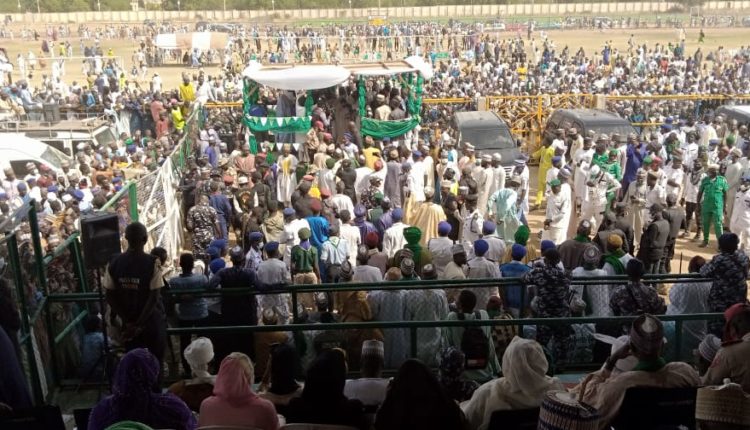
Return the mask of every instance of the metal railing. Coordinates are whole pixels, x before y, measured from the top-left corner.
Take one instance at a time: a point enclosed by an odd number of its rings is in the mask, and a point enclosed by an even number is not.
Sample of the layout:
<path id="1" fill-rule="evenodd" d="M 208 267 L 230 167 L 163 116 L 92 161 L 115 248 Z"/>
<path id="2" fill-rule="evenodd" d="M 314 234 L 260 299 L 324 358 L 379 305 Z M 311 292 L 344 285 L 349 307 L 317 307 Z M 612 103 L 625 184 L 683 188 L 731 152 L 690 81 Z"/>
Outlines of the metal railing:
<path id="1" fill-rule="evenodd" d="M 192 328 L 168 328 L 168 335 L 193 334 L 246 333 L 284 331 L 288 332 L 365 329 L 386 329 L 401 328 L 408 329 L 410 333 L 410 357 L 417 357 L 418 328 L 438 327 L 442 328 L 480 326 L 502 327 L 515 326 L 522 336 L 524 326 L 565 324 L 563 325 L 610 323 L 627 323 L 633 320 L 635 316 L 605 317 L 588 316 L 584 317 L 549 318 L 526 318 L 505 320 L 439 321 L 380 321 L 302 324 L 239 326 L 204 326 Z M 172 291 L 168 293 L 174 296 L 209 297 L 235 297 L 245 295 L 260 296 L 272 294 L 289 294 L 291 298 L 292 321 L 298 321 L 299 294 L 318 292 L 338 293 L 356 291 L 380 291 L 454 289 L 492 287 L 504 288 L 518 286 L 521 281 L 517 278 L 492 279 L 438 280 L 424 281 L 397 281 L 385 283 L 348 283 L 305 285 L 290 285 L 285 288 L 259 292 L 255 287 L 235 288 L 228 290 L 188 290 Z M 683 342 L 682 335 L 683 323 L 693 321 L 713 321 L 723 319 L 723 314 L 719 313 L 684 315 L 659 315 L 662 321 L 674 321 L 675 326 L 674 351 L 674 358 L 678 358 Z M 580 285 L 607 288 L 614 284 L 625 284 L 629 280 L 624 276 L 604 276 L 604 277 L 571 278 L 571 286 Z M 677 274 L 673 275 L 651 275 L 644 277 L 643 281 L 647 283 L 666 283 L 709 282 L 711 281 L 696 274 Z M 49 303 L 60 302 L 81 302 L 98 300 L 98 295 L 94 293 L 50 295 L 48 299 Z M 521 303 L 526 303 L 526 288 L 521 288 Z"/>

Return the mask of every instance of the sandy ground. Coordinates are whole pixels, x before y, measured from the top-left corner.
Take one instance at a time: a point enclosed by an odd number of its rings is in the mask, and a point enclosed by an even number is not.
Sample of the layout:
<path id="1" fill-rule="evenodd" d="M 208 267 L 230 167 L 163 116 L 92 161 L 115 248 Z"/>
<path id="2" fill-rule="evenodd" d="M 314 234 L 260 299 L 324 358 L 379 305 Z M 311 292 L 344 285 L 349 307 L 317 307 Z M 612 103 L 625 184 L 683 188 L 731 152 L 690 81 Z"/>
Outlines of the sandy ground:
<path id="1" fill-rule="evenodd" d="M 639 44 L 645 43 L 651 48 L 656 43 L 664 44 L 677 42 L 679 36 L 676 29 L 616 29 L 603 31 L 593 30 L 556 30 L 547 32 L 549 38 L 552 39 L 560 52 L 566 45 L 573 54 L 581 46 L 589 56 L 601 50 L 605 41 L 611 41 L 614 47 L 626 52 L 628 38 L 633 34 L 635 42 Z M 747 43 L 748 30 L 743 28 L 707 28 L 705 44 L 700 45 L 704 52 L 722 46 L 728 49 L 738 48 Z M 132 54 L 138 49 L 138 43 L 134 40 L 102 40 L 102 46 L 105 53 L 112 47 L 115 56 L 122 58 L 128 70 L 132 65 Z M 196 71 L 176 64 L 174 65 L 154 68 L 148 71 L 148 80 L 155 71 L 160 74 L 165 88 L 174 88 L 179 84 L 182 71 Z M 27 54 L 30 49 L 39 57 L 41 42 L 0 39 L 0 47 L 6 48 L 13 62 L 19 53 Z M 84 78 L 80 60 L 71 60 L 66 63 L 66 82 L 75 81 L 81 82 Z M 698 29 L 688 29 L 686 52 L 691 53 L 697 49 Z M 80 39 L 76 37 L 66 39 L 73 45 L 75 55 L 80 55 Z M 34 75 L 34 83 L 41 82 L 42 74 L 49 72 L 49 62 L 46 69 L 38 70 Z M 203 68 L 207 74 L 218 74 L 219 70 L 215 65 Z M 515 36 L 514 32 L 505 32 L 508 38 Z M 541 34 L 537 31 L 534 37 L 538 40 Z"/>

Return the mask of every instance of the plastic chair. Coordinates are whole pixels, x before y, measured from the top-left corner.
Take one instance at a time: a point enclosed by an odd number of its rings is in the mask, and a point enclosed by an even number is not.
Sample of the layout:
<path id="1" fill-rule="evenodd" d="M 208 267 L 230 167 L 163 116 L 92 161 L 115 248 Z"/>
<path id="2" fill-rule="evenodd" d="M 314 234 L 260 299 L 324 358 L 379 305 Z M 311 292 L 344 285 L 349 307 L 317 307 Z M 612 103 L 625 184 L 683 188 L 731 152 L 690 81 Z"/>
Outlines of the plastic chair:
<path id="1" fill-rule="evenodd" d="M 348 426 L 338 425 L 322 424 L 300 423 L 294 423 L 290 424 L 287 424 L 281 427 L 280 430 L 357 430 L 357 428 Z"/>
<path id="2" fill-rule="evenodd" d="M 611 424 L 614 429 L 663 430 L 680 428 L 696 429 L 695 415 L 697 387 L 681 388 L 634 387 L 627 390 L 618 414 Z"/>
<path id="3" fill-rule="evenodd" d="M 48 405 L 23 411 L 17 411 L 0 418 L 0 429 L 7 430 L 66 430 L 59 406 Z"/>
<path id="4" fill-rule="evenodd" d="M 494 411 L 491 416 L 488 430 L 536 430 L 538 422 L 540 410 L 539 408 L 532 408 L 530 409 L 504 410 Z"/>

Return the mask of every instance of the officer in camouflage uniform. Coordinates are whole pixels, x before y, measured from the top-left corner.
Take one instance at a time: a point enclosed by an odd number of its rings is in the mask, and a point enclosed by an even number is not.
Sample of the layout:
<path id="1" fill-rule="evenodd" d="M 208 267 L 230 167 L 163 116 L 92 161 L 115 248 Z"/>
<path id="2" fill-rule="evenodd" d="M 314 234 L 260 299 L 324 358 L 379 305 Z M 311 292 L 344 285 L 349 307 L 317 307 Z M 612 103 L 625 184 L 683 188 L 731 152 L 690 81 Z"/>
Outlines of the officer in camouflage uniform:
<path id="1" fill-rule="evenodd" d="M 536 293 L 531 305 L 534 316 L 540 318 L 553 318 L 570 317 L 571 313 L 569 305 L 570 281 L 564 270 L 559 267 L 560 255 L 556 248 L 545 250 L 543 263 L 541 262 L 520 278 L 521 282 L 526 285 L 534 285 Z M 554 347 L 551 351 L 557 368 L 566 361 L 568 346 L 574 343 L 573 337 L 574 333 L 570 325 L 556 325 L 538 325 L 536 339 L 543 347 L 547 348 L 550 340 L 554 339 Z"/>
<path id="2" fill-rule="evenodd" d="M 738 250 L 739 238 L 735 233 L 724 233 L 719 238 L 719 254 L 714 256 L 711 261 L 704 265 L 700 270 L 701 276 L 713 279 L 708 298 L 708 311 L 722 313 L 731 306 L 737 303 L 745 303 L 747 299 L 747 278 L 750 261 L 743 251 Z M 709 332 L 721 337 L 723 330 L 723 321 L 711 321 L 708 326 Z"/>
<path id="3" fill-rule="evenodd" d="M 209 198 L 205 195 L 201 195 L 198 199 L 198 203 L 188 211 L 186 219 L 186 228 L 192 233 L 193 253 L 196 258 L 208 259 L 206 251 L 210 243 L 214 238 L 219 237 L 221 232 L 218 221 L 218 215 L 215 209 L 209 206 Z"/>
<path id="4" fill-rule="evenodd" d="M 380 206 L 380 203 L 375 199 L 375 195 L 380 193 L 380 186 L 382 182 L 381 178 L 372 175 L 369 179 L 369 187 L 363 191 L 360 197 L 360 203 L 365 206 L 366 209 L 369 210 Z"/>

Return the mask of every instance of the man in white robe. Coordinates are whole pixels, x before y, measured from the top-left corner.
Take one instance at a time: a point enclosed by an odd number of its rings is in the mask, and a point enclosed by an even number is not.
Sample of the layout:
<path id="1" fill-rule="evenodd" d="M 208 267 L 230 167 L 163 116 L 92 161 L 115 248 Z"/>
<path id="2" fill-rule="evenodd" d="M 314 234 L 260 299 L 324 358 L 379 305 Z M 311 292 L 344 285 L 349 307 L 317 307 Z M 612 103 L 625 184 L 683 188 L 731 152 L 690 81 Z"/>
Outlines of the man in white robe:
<path id="1" fill-rule="evenodd" d="M 571 198 L 570 193 L 561 193 L 561 181 L 555 177 L 550 183 L 551 192 L 548 198 L 548 202 L 546 210 L 546 218 L 544 222 L 544 230 L 542 236 L 542 240 L 550 240 L 558 245 L 566 240 L 568 226 L 572 210 Z"/>
<path id="2" fill-rule="evenodd" d="M 441 221 L 438 225 L 438 236 L 429 240 L 426 247 L 432 256 L 432 263 L 436 270 L 438 279 L 444 279 L 445 268 L 449 263 L 453 261 L 453 254 L 452 250 L 454 243 L 448 236 L 451 231 L 451 225 L 446 221 Z"/>
<path id="3" fill-rule="evenodd" d="M 599 165 L 594 165 L 590 170 L 586 187 L 587 191 L 582 205 L 581 216 L 581 220 L 585 219 L 590 221 L 592 225 L 592 232 L 597 230 L 607 206 L 607 193 L 614 193 L 621 188 L 621 184 L 609 173 L 600 169 Z"/>
<path id="4" fill-rule="evenodd" d="M 491 164 L 493 172 L 492 176 L 493 180 L 488 194 L 488 198 L 493 195 L 499 190 L 505 187 L 506 174 L 505 168 L 501 164 L 502 158 L 499 153 L 494 153 L 492 156 L 492 160 Z"/>
<path id="5" fill-rule="evenodd" d="M 391 215 L 393 223 L 389 228 L 385 230 L 383 237 L 383 252 L 387 255 L 389 259 L 393 257 L 397 251 L 403 248 L 406 242 L 403 232 L 404 229 L 409 227 L 409 225 L 402 222 L 403 211 L 400 207 L 393 210 Z"/>
<path id="6" fill-rule="evenodd" d="M 291 206 L 291 197 L 297 185 L 296 174 L 296 169 L 298 162 L 297 158 L 291 154 L 291 146 L 288 144 L 284 144 L 282 148 L 282 154 L 277 161 L 278 166 L 277 189 L 277 195 L 278 201 L 282 203 L 285 207 Z"/>
<path id="7" fill-rule="evenodd" d="M 298 234 L 301 229 L 304 228 L 310 229 L 308 221 L 304 218 L 297 218 L 295 210 L 290 207 L 288 207 L 283 210 L 284 220 L 284 230 L 280 239 L 280 244 L 284 246 L 283 256 L 283 260 L 286 264 L 288 268 L 291 268 L 291 250 L 295 245 L 299 245 L 300 241 Z"/>
<path id="8" fill-rule="evenodd" d="M 483 216 L 486 215 L 487 207 L 487 203 L 489 199 L 491 189 L 493 188 L 494 182 L 494 171 L 491 167 L 492 156 L 486 154 L 481 156 L 481 163 L 478 170 L 475 172 L 474 176 L 476 179 L 478 187 L 478 199 L 477 206 L 480 212 Z"/>

